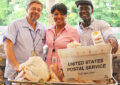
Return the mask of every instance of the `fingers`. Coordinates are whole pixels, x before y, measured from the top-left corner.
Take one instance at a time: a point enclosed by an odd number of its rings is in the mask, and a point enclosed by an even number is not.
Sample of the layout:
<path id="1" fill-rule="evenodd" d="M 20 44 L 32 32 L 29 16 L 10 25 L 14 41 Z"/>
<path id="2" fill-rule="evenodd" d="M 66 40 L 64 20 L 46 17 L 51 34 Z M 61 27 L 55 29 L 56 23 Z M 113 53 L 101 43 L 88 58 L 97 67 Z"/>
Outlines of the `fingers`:
<path id="1" fill-rule="evenodd" d="M 20 72 L 19 67 L 21 65 L 17 64 L 14 68 L 15 68 L 15 70 L 19 73 Z"/>
<path id="2" fill-rule="evenodd" d="M 116 53 L 118 49 L 118 43 L 116 39 L 112 38 L 108 40 L 107 43 L 109 42 L 111 44 L 112 48 L 112 54 Z"/>
<path id="3" fill-rule="evenodd" d="M 113 84 L 114 82 L 114 81 L 111 77 L 109 80 L 109 84 Z"/>
<path id="4" fill-rule="evenodd" d="M 112 48 L 112 54 L 115 54 L 117 51 L 118 50 L 118 46 L 116 46 Z"/>
<path id="5" fill-rule="evenodd" d="M 114 42 L 112 46 L 112 52 L 113 54 L 117 52 L 118 48 L 118 43 L 116 42 Z"/>
<path id="6" fill-rule="evenodd" d="M 62 81 L 64 76 L 63 73 L 63 72 L 60 68 L 57 74 L 59 79 Z"/>

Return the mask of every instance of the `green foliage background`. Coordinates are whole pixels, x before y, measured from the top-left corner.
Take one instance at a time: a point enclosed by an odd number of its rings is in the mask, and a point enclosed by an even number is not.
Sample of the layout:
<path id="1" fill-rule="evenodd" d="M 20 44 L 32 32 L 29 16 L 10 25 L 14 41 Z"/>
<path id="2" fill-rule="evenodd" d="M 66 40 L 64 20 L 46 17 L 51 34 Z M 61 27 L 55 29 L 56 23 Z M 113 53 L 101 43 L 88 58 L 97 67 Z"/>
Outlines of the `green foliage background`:
<path id="1" fill-rule="evenodd" d="M 113 27 L 120 27 L 120 0 L 93 0 L 94 8 L 94 12 L 93 16 L 98 19 L 101 19 L 106 21 Z M 27 0 L 0 0 L 0 25 L 7 25 L 12 21 L 15 19 L 21 18 L 25 16 L 26 14 L 26 4 Z M 59 0 L 57 1 L 63 3 L 67 6 L 68 10 L 67 22 L 73 26 L 74 26 L 80 22 L 82 20 L 79 17 L 77 12 L 78 10 L 75 4 L 74 4 L 76 0 Z M 39 0 L 44 4 L 44 8 L 42 12 L 41 18 L 38 20 L 45 24 L 48 25 L 48 14 L 46 8 L 46 0 Z"/>

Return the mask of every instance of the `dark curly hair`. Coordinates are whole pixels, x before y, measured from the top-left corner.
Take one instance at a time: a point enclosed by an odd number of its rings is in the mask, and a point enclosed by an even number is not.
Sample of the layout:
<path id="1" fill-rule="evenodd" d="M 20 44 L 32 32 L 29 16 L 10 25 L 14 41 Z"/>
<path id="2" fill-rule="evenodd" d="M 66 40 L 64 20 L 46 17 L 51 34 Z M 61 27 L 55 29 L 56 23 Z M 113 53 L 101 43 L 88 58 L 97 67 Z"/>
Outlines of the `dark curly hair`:
<path id="1" fill-rule="evenodd" d="M 53 14 L 55 10 L 57 10 L 66 15 L 67 13 L 67 7 L 62 3 L 58 3 L 54 5 L 53 5 L 51 9 L 51 13 Z"/>

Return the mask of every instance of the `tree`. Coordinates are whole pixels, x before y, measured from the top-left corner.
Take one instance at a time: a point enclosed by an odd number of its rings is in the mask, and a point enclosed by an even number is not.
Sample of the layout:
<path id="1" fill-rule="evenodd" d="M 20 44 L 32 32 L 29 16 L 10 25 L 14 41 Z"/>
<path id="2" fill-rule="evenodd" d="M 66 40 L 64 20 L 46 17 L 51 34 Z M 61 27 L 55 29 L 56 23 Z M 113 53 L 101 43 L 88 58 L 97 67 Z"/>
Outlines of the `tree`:
<path id="1" fill-rule="evenodd" d="M 120 12 L 120 4 L 119 0 L 113 1 L 115 0 L 100 0 L 102 1 L 98 0 L 94 0 L 94 4 L 95 4 L 94 8 L 95 6 L 94 15 L 95 18 L 104 20 L 108 22 L 111 26 L 115 27 L 119 27 L 120 25 L 120 19 L 119 21 L 120 17 L 120 14 L 119 16 Z"/>
<path id="2" fill-rule="evenodd" d="M 6 25 L 6 23 L 8 12 L 7 0 L 1 0 L 0 3 L 0 25 Z"/>
<path id="3" fill-rule="evenodd" d="M 16 19 L 21 18 L 25 16 L 26 16 L 26 8 L 27 0 L 11 0 L 10 2 L 9 0 L 8 6 L 5 7 L 9 9 L 7 13 L 4 12 L 3 15 L 7 15 L 4 17 L 2 15 L 2 18 L 6 21 L 1 21 L 5 23 L 2 23 L 0 22 L 1 25 L 7 25 L 11 22 Z M 47 18 L 48 20 L 48 15 L 46 10 L 46 6 L 44 5 L 43 8 L 44 6 L 42 13 L 41 18 L 38 20 L 47 25 L 48 25 L 47 21 L 48 22 Z M 45 4 L 46 3 L 45 0 L 41 0 L 42 3 Z M 1 0 L 3 1 L 5 0 Z M 7 21 L 6 19 L 7 17 Z"/>
<path id="4" fill-rule="evenodd" d="M 111 26 L 115 27 L 119 27 L 120 25 L 120 4 L 119 0 L 93 0 L 94 8 L 94 12 L 93 16 L 98 19 L 101 19 L 107 21 Z M 0 25 L 7 25 L 12 21 L 15 19 L 23 17 L 26 15 L 26 11 L 25 11 L 27 0 L 1 0 L 0 3 Z M 77 25 L 81 20 L 78 15 L 78 9 L 75 4 L 75 1 L 78 1 L 76 0 L 58 0 L 58 2 L 63 3 L 67 6 L 68 9 L 67 22 L 73 26 Z M 40 0 L 44 5 L 44 6 L 41 17 L 40 17 L 39 21 L 45 24 L 46 25 L 48 25 L 48 14 L 46 8 L 46 0 Z"/>

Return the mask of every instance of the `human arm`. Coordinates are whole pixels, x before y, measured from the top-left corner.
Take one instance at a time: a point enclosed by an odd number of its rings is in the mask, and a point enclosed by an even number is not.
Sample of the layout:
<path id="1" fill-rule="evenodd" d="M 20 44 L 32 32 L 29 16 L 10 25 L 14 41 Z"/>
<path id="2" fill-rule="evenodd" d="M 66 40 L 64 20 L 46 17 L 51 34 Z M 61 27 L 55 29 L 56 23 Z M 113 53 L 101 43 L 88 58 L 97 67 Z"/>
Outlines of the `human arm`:
<path id="1" fill-rule="evenodd" d="M 18 67 L 18 63 L 17 65 L 15 61 L 14 62 L 14 57 L 16 59 L 15 53 L 13 49 L 14 44 L 16 44 L 17 37 L 18 31 L 17 24 L 16 26 L 17 22 L 15 21 L 14 21 L 9 25 L 8 26 L 4 35 L 3 39 L 5 52 L 6 54 L 6 56 L 8 60 L 16 71 L 18 69 L 15 67 Z M 11 58 L 11 56 L 12 56 L 12 57 Z"/>
<path id="2" fill-rule="evenodd" d="M 113 36 L 113 33 L 109 24 L 105 22 L 104 21 L 104 26 L 103 24 L 102 31 L 103 37 L 106 43 L 110 43 L 112 47 L 112 53 L 116 53 L 118 49 L 118 43 L 117 39 Z"/>
<path id="3" fill-rule="evenodd" d="M 19 71 L 19 64 L 17 60 L 16 61 L 16 57 L 13 50 L 13 45 L 12 41 L 6 38 L 4 44 L 5 52 L 9 61 L 16 71 Z"/>
<path id="4" fill-rule="evenodd" d="M 109 35 L 107 41 L 107 43 L 110 43 L 112 47 L 112 54 L 116 53 L 118 49 L 118 42 L 116 38 L 112 35 Z"/>

